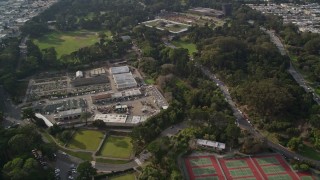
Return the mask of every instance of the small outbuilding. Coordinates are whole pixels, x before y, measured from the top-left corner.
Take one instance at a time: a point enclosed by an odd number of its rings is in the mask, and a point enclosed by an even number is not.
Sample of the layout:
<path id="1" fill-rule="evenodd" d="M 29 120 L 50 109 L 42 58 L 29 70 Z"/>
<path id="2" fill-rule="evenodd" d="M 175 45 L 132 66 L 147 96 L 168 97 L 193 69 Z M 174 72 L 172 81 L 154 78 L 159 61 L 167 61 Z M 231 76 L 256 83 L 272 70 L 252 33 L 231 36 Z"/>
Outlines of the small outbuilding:
<path id="1" fill-rule="evenodd" d="M 82 78 L 83 76 L 83 72 L 81 71 L 77 71 L 76 74 L 76 78 Z"/>

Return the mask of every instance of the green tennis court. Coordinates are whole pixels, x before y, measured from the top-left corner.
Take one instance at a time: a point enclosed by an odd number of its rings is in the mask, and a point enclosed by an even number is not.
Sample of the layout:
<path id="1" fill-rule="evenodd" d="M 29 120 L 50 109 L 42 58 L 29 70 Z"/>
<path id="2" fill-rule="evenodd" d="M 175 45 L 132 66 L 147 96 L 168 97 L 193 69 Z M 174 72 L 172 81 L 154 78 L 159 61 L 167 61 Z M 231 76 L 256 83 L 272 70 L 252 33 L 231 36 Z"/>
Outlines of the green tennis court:
<path id="1" fill-rule="evenodd" d="M 310 176 L 303 176 L 299 178 L 302 180 L 312 180 L 314 179 Z"/>
<path id="2" fill-rule="evenodd" d="M 253 176 L 253 174 L 250 168 L 243 168 L 239 169 L 229 170 L 230 173 L 232 177 L 236 177 L 247 176 Z"/>
<path id="3" fill-rule="evenodd" d="M 231 161 L 227 160 L 229 161 L 225 161 L 226 166 L 229 168 L 235 168 L 244 167 L 248 167 L 248 165 L 246 161 L 244 160 L 229 160 Z"/>
<path id="4" fill-rule="evenodd" d="M 279 164 L 279 161 L 274 157 L 266 157 L 264 158 L 255 158 L 257 161 L 259 165 L 264 165 L 275 164 Z"/>
<path id="5" fill-rule="evenodd" d="M 189 159 L 189 160 L 191 164 L 191 166 L 201 166 L 208 165 L 212 165 L 212 163 L 210 159 L 211 158 L 204 157 L 206 158 L 199 158 Z"/>
<path id="6" fill-rule="evenodd" d="M 254 177 L 246 177 L 244 178 L 237 178 L 237 180 L 258 180 Z"/>
<path id="7" fill-rule="evenodd" d="M 196 177 L 195 180 L 219 180 L 218 176 L 207 176 L 205 177 Z"/>
<path id="8" fill-rule="evenodd" d="M 216 171 L 213 166 L 209 167 L 205 167 L 197 168 L 192 168 L 192 169 L 194 176 L 199 176 L 212 174 L 216 174 Z"/>
<path id="9" fill-rule="evenodd" d="M 291 180 L 292 178 L 287 174 L 284 174 L 280 175 L 268 176 L 268 180 Z"/>
<path id="10" fill-rule="evenodd" d="M 285 169 L 280 165 L 276 165 L 272 166 L 263 166 L 261 167 L 265 173 L 266 174 L 275 174 L 283 172 L 285 172 Z"/>

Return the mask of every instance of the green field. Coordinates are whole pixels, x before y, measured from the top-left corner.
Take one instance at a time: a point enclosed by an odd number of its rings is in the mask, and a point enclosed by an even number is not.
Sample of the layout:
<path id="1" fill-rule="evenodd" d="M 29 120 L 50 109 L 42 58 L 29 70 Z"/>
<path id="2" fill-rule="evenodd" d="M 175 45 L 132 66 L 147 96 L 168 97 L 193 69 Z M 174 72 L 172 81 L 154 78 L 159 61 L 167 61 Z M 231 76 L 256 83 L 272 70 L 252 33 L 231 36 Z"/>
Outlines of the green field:
<path id="1" fill-rule="evenodd" d="M 211 158 L 195 158 L 193 159 L 189 159 L 191 166 L 201 166 L 208 165 L 212 165 L 212 163 L 210 159 Z"/>
<path id="2" fill-rule="evenodd" d="M 111 164 L 125 164 L 131 162 L 130 160 L 120 160 L 108 159 L 100 158 L 96 158 L 96 162 L 106 163 Z"/>
<path id="3" fill-rule="evenodd" d="M 196 52 L 197 52 L 196 45 L 194 43 L 190 43 L 185 41 L 181 41 L 182 40 L 178 41 L 172 41 L 172 44 L 177 47 L 188 49 L 190 55 L 191 55 Z"/>
<path id="4" fill-rule="evenodd" d="M 262 168 L 265 174 L 275 174 L 285 172 L 285 169 L 280 165 L 277 165 L 273 166 L 262 166 Z"/>
<path id="5" fill-rule="evenodd" d="M 282 174 L 284 175 L 280 175 L 268 176 L 268 180 L 291 180 L 292 178 L 287 174 Z"/>
<path id="6" fill-rule="evenodd" d="M 253 176 L 253 174 L 251 170 L 252 169 L 246 168 L 240 168 L 242 169 L 237 169 L 229 170 L 230 173 L 232 177 L 236 177 L 247 176 Z"/>
<path id="7" fill-rule="evenodd" d="M 100 155 L 107 157 L 118 158 L 122 158 L 129 159 L 133 152 L 133 148 L 130 137 L 118 136 L 109 136 L 104 143 L 104 144 L 100 151 Z"/>
<path id="8" fill-rule="evenodd" d="M 216 171 L 213 166 L 208 166 L 210 167 L 193 168 L 192 169 L 193 172 L 195 176 L 199 176 L 212 174 L 216 174 Z"/>
<path id="9" fill-rule="evenodd" d="M 256 158 L 257 161 L 259 165 L 264 165 L 275 164 L 279 164 L 279 161 L 274 157 L 266 157 L 264 158 Z"/>
<path id="10" fill-rule="evenodd" d="M 113 177 L 112 176 L 111 180 L 135 180 L 136 178 L 135 179 L 135 174 L 133 173 L 129 174 L 127 174 L 119 176 Z"/>
<path id="11" fill-rule="evenodd" d="M 57 57 L 60 58 L 62 55 L 69 54 L 83 47 L 89 46 L 94 44 L 94 43 L 98 42 L 98 32 L 89 31 L 83 30 L 79 31 L 69 32 L 54 32 L 33 40 L 33 41 L 41 50 L 47 48 L 54 47 L 57 53 Z M 112 36 L 110 32 L 106 32 L 107 37 L 108 37 Z"/>
<path id="12" fill-rule="evenodd" d="M 181 24 L 176 24 L 172 25 L 164 28 L 170 31 L 177 32 L 181 31 L 181 30 L 189 27 L 189 26 Z"/>
<path id="13" fill-rule="evenodd" d="M 226 163 L 225 163 L 228 168 L 233 168 L 244 167 L 248 167 L 248 165 L 246 161 L 244 160 L 229 160 L 231 161 L 226 161 Z"/>
<path id="14" fill-rule="evenodd" d="M 307 157 L 312 158 L 312 159 L 320 161 L 320 154 L 319 152 L 314 149 L 316 148 L 309 147 L 311 146 L 304 145 L 302 149 L 299 151 L 299 155 L 300 154 Z"/>
<path id="15" fill-rule="evenodd" d="M 99 144 L 103 138 L 103 133 L 99 131 L 89 130 L 78 130 L 74 135 L 71 141 L 69 142 L 67 146 L 68 148 L 77 149 L 81 149 L 93 151 L 97 150 Z"/>

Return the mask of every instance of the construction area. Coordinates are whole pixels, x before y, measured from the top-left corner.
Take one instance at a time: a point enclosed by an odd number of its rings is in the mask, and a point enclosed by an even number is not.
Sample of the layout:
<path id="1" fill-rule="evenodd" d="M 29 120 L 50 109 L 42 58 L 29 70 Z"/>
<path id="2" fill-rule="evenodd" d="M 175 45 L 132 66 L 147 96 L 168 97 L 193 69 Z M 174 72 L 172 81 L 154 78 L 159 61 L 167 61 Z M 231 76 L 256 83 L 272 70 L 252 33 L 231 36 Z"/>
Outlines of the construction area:
<path id="1" fill-rule="evenodd" d="M 189 9 L 188 11 L 184 12 L 175 12 L 161 11 L 156 18 L 156 19 L 144 22 L 142 23 L 144 24 L 148 27 L 154 27 L 160 30 L 168 30 L 169 32 L 177 34 L 180 33 L 187 31 L 190 26 L 194 25 L 198 25 L 202 26 L 206 24 L 207 24 L 212 27 L 217 27 L 221 26 L 225 23 L 224 18 L 227 16 L 224 14 L 229 13 L 224 11 L 214 9 L 197 7 L 195 8 Z"/>
<path id="2" fill-rule="evenodd" d="M 67 125 L 83 124 L 84 121 L 89 122 L 96 120 L 103 120 L 107 125 L 118 126 L 133 126 L 139 123 L 144 122 L 147 118 L 159 113 L 161 109 L 168 109 L 168 103 L 157 88 L 151 85 L 147 86 L 142 80 L 140 73 L 135 68 L 127 66 L 103 67 L 86 71 L 78 71 L 72 74 L 66 75 L 59 77 L 50 77 L 39 79 L 30 79 L 29 86 L 27 92 L 27 100 L 32 103 L 32 107 L 38 115 L 50 124 Z"/>

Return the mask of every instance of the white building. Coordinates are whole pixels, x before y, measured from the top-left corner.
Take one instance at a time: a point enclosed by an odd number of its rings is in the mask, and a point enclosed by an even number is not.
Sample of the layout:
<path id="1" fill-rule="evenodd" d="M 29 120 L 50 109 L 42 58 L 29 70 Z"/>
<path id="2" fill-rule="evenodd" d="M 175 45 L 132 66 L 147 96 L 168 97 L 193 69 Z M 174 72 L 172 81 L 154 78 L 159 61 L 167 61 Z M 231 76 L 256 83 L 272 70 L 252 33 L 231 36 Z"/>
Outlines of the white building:
<path id="1" fill-rule="evenodd" d="M 97 114 L 94 116 L 94 120 L 101 120 L 105 122 L 106 123 L 125 123 L 127 119 L 127 115 L 119 114 Z"/>
<path id="2" fill-rule="evenodd" d="M 77 71 L 76 74 L 76 78 L 82 78 L 83 76 L 83 72 L 81 71 Z"/>
<path id="3" fill-rule="evenodd" d="M 121 74 L 114 74 L 113 76 L 115 83 L 117 87 L 117 89 L 124 89 L 137 87 L 137 83 L 132 74 L 133 73 L 123 73 Z"/>
<path id="4" fill-rule="evenodd" d="M 201 139 L 197 139 L 196 143 L 200 146 L 208 148 L 213 148 L 211 149 L 221 151 L 225 149 L 225 144 L 223 143 L 212 141 Z"/>
<path id="5" fill-rule="evenodd" d="M 129 67 L 127 66 L 121 66 L 117 67 L 111 67 L 110 69 L 110 73 L 113 74 L 114 74 L 129 73 L 130 71 Z"/>

